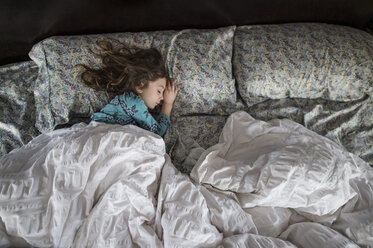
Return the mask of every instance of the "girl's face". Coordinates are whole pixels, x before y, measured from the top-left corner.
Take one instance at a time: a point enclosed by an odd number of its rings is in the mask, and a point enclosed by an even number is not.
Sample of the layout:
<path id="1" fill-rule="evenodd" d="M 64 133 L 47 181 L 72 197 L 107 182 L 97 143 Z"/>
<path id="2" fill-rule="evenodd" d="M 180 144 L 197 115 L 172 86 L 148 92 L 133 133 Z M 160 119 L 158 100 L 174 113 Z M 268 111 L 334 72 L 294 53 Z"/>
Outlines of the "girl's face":
<path id="1" fill-rule="evenodd" d="M 148 108 L 150 109 L 154 109 L 163 99 L 163 93 L 166 87 L 166 80 L 165 78 L 161 78 L 154 81 L 150 82 L 146 88 L 140 89 L 140 87 L 137 87 L 136 90 L 138 94 L 145 103 Z"/>

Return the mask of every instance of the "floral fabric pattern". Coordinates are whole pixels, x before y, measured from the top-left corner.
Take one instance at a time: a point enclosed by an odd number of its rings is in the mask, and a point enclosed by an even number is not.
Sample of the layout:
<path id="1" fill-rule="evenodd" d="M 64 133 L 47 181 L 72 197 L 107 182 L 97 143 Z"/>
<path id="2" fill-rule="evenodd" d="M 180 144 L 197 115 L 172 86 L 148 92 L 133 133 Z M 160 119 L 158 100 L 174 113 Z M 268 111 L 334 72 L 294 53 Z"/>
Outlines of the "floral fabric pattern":
<path id="1" fill-rule="evenodd" d="M 196 115 L 198 116 L 193 116 L 171 117 L 171 124 L 164 138 L 166 144 L 166 148 L 174 164 L 179 171 L 189 174 L 200 154 L 206 149 L 214 145 L 219 141 L 219 137 L 228 116 L 220 115 L 212 116 L 214 115 Z M 195 154 L 194 158 L 190 158 L 190 154 Z"/>
<path id="2" fill-rule="evenodd" d="M 249 106 L 270 99 L 293 98 L 323 99 L 337 101 L 347 101 L 361 99 L 364 95 L 372 92 L 373 82 L 373 41 L 371 35 L 361 30 L 343 26 L 327 24 L 305 23 L 295 23 L 291 24 L 242 26 L 237 28 L 234 40 L 233 70 L 238 86 L 238 90 L 242 97 Z"/>
<path id="3" fill-rule="evenodd" d="M 34 103 L 35 101 L 33 93 L 34 83 L 37 77 L 38 69 L 37 65 L 31 61 L 25 62 L 12 64 L 0 67 L 0 156 L 26 144 L 35 137 L 40 134 L 35 125 L 35 108 Z"/>
<path id="4" fill-rule="evenodd" d="M 179 88 L 179 94 L 175 106 L 175 113 L 180 115 L 191 114 L 227 114 L 226 109 L 236 105 L 236 94 L 235 83 L 232 77 L 231 64 L 233 40 L 235 26 L 218 29 L 201 30 L 163 31 L 93 35 L 51 37 L 40 42 L 34 46 L 29 55 L 39 66 L 38 84 L 36 91 L 38 98 L 36 103 L 37 115 L 37 126 L 40 131 L 53 130 L 56 126 L 65 124 L 70 122 L 72 118 L 81 117 L 88 117 L 102 108 L 109 100 L 107 94 L 95 91 L 83 85 L 80 78 L 81 68 L 74 66 L 78 64 L 83 64 L 98 68 L 102 62 L 92 54 L 98 52 L 96 41 L 106 38 L 119 41 L 128 45 L 146 48 L 153 47 L 159 49 L 165 58 L 170 76 L 174 78 Z"/>
<path id="5" fill-rule="evenodd" d="M 259 103 L 245 109 L 251 116 L 259 120 L 268 121 L 274 119 L 289 119 L 301 124 L 311 130 L 321 135 L 325 136 L 344 147 L 348 151 L 357 155 L 373 166 L 373 96 L 366 96 L 362 99 L 346 102 L 342 102 L 319 99 L 307 99 L 295 98 L 273 99 Z M 190 162 L 186 164 L 188 154 L 194 149 L 196 151 L 201 150 L 198 155 L 204 150 L 218 143 L 219 137 L 228 116 L 219 115 L 215 116 L 197 115 L 192 116 L 184 116 L 173 119 L 169 129 L 164 138 L 165 139 L 167 151 L 173 160 L 176 167 L 184 173 L 190 173 L 193 167 L 194 163 Z"/>
<path id="6" fill-rule="evenodd" d="M 1 155 L 25 144 L 41 132 L 67 126 L 81 121 L 88 122 L 90 116 L 108 103 L 107 95 L 88 88 L 79 82 L 79 69 L 73 66 L 80 63 L 99 67 L 100 62 L 91 52 L 97 52 L 96 41 L 105 37 L 117 39 L 130 45 L 158 48 L 165 57 L 169 72 L 179 85 L 180 91 L 171 116 L 171 124 L 164 137 L 168 152 L 180 171 L 189 173 L 198 155 L 209 147 L 217 143 L 227 117 L 235 111 L 244 110 L 257 119 L 266 121 L 276 118 L 287 118 L 299 123 L 321 135 L 326 136 L 362 158 L 373 167 L 373 118 L 372 51 L 373 37 L 362 31 L 347 27 L 324 24 L 284 24 L 280 25 L 243 26 L 238 28 L 230 27 L 213 30 L 192 30 L 58 37 L 49 38 L 36 45 L 29 55 L 35 60 L 0 67 L 0 140 Z M 234 85 L 231 67 L 236 78 L 237 94 Z M 233 47 L 233 64 L 229 62 Z M 159 122 L 168 122 L 160 117 Z"/>
<path id="7" fill-rule="evenodd" d="M 307 128 L 319 134 L 327 137 L 344 147 L 348 151 L 357 155 L 373 166 L 373 95 L 367 95 L 361 99 L 345 102 L 334 101 L 321 99 L 310 99 L 294 98 L 274 99 L 256 104 L 248 108 L 247 112 L 255 118 L 266 121 L 277 118 L 283 119 L 284 118 L 290 119 L 301 124 Z"/>

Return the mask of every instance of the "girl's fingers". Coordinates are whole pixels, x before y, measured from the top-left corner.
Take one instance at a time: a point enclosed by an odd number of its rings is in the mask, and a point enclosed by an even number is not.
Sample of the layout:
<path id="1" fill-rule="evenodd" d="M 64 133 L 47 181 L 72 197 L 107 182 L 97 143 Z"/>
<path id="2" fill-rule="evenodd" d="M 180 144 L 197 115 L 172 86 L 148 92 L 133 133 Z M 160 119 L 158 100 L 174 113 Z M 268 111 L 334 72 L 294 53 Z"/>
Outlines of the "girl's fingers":
<path id="1" fill-rule="evenodd" d="M 170 92 L 176 93 L 178 92 L 178 88 L 177 85 L 173 79 L 171 79 L 169 84 L 168 84 L 166 89 Z"/>
<path id="2" fill-rule="evenodd" d="M 171 90 L 173 89 L 175 84 L 174 83 L 172 80 L 169 86 Z"/>
<path id="3" fill-rule="evenodd" d="M 170 81 L 170 82 L 167 87 L 168 87 L 169 90 L 172 90 L 174 83 L 173 85 L 173 81 Z"/>

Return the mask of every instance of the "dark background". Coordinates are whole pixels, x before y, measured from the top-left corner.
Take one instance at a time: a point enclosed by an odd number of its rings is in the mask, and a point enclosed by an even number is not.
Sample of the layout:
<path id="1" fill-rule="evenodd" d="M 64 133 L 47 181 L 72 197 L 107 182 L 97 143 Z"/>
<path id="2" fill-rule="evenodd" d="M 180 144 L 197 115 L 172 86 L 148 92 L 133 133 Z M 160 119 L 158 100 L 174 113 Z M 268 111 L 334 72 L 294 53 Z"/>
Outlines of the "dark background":
<path id="1" fill-rule="evenodd" d="M 44 38 L 56 35 L 66 35 L 137 31 L 147 31 L 192 28 L 214 28 L 232 25 L 263 24 L 297 22 L 319 22 L 340 24 L 365 29 L 372 25 L 373 11 L 373 0 L 222 0 L 73 0 L 44 0 L 40 1 L 8 0 L 1 0 L 0 5 L 0 65 L 21 61 L 29 60 L 28 53 L 33 45 Z"/>

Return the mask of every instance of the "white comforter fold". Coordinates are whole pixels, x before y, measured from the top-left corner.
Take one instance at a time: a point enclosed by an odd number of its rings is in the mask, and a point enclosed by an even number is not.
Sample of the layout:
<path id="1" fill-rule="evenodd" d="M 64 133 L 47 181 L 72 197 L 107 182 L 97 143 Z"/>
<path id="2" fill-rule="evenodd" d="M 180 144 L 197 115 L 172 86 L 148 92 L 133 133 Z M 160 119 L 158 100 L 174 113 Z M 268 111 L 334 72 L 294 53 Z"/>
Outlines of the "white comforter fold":
<path id="1" fill-rule="evenodd" d="M 39 136 L 25 147 L 9 154 L 1 159 L 1 189 L 0 215 L 5 227 L 2 231 L 11 237 L 21 237 L 30 244 L 37 247 L 76 247 L 145 246 L 162 245 L 152 227 L 156 211 L 155 198 L 158 187 L 158 182 L 164 162 L 165 146 L 161 137 L 133 126 L 110 125 L 99 123 L 92 123 L 87 126 L 81 124 L 69 129 L 64 129 Z"/>
<path id="2" fill-rule="evenodd" d="M 166 152 L 162 137 L 133 126 L 110 125 L 101 123 L 80 124 L 39 136 L 26 146 L 0 158 L 0 246 L 17 245 L 43 247 L 318 247 L 353 247 L 373 245 L 373 170 L 361 159 L 345 151 L 342 147 L 289 120 L 274 120 L 270 122 L 260 122 L 244 112 L 237 112 L 228 119 L 218 143 L 204 152 L 193 169 L 190 177 L 176 170 Z"/>
<path id="3" fill-rule="evenodd" d="M 290 120 L 273 120 L 269 122 L 257 121 L 245 112 L 237 112 L 228 119 L 220 138 L 219 143 L 204 152 L 191 172 L 191 177 L 197 182 L 210 188 L 214 191 L 226 194 L 233 194 L 236 201 L 246 212 L 267 223 L 254 222 L 259 231 L 263 224 L 268 226 L 272 223 L 279 226 L 279 232 L 286 231 L 281 237 L 292 241 L 296 244 L 303 247 L 333 247 L 333 241 L 336 247 L 345 247 L 346 242 L 354 243 L 343 236 L 343 234 L 361 245 L 373 245 L 373 169 L 366 163 L 356 156 L 345 151 L 342 147 Z M 304 229 L 304 223 L 311 221 L 321 223 L 321 227 L 314 227 L 310 224 Z M 326 229 L 331 230 L 329 234 L 325 234 L 328 238 L 322 239 L 317 233 L 321 230 L 326 233 Z M 310 231 L 305 234 L 299 235 L 308 229 L 319 230 L 314 232 Z M 279 233 L 273 232 L 265 235 L 276 237 Z M 303 222 L 303 225 L 291 225 L 298 222 Z M 260 230 L 258 234 L 263 234 L 266 230 Z M 297 235 L 290 235 L 297 231 Z M 268 208 L 273 208 L 268 213 Z"/>

